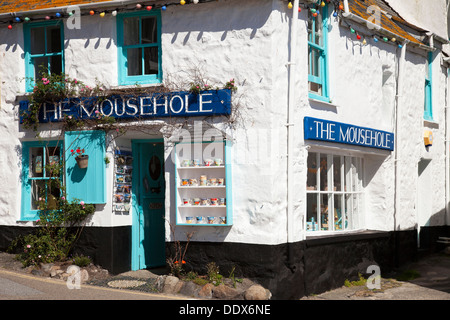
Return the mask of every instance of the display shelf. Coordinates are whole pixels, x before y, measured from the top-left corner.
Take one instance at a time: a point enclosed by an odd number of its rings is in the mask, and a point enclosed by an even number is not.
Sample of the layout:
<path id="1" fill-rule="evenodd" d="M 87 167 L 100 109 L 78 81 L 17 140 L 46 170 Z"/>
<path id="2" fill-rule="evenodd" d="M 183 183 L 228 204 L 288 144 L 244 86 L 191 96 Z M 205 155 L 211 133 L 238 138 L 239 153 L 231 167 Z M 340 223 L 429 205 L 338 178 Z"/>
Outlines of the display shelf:
<path id="1" fill-rule="evenodd" d="M 113 207 L 113 211 L 117 214 L 128 214 L 131 209 L 132 174 L 133 169 L 132 164 L 133 160 L 131 151 L 123 150 L 115 150 L 114 161 L 114 174 Z"/>
<path id="2" fill-rule="evenodd" d="M 176 144 L 175 148 L 176 184 L 176 224 L 186 226 L 232 226 L 231 178 L 230 157 L 229 146 L 226 140 L 224 142 L 180 143 Z M 194 200 L 199 201 L 202 200 L 207 201 L 207 204 L 192 204 Z M 193 154 L 201 150 L 201 155 Z M 220 204 L 210 204 L 214 201 Z M 183 204 L 188 201 L 191 204 Z"/>

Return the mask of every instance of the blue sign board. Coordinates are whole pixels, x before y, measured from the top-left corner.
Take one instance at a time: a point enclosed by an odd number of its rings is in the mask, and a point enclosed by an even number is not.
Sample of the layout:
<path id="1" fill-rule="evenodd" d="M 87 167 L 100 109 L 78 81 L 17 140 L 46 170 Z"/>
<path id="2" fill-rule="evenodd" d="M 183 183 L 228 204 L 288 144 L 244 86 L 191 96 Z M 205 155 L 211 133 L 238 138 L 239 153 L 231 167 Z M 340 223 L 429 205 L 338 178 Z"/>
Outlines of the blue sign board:
<path id="1" fill-rule="evenodd" d="M 304 130 L 305 140 L 316 140 L 355 145 L 393 151 L 394 149 L 394 133 L 368 128 L 356 126 L 349 124 L 342 123 L 308 117 L 304 117 Z"/>
<path id="2" fill-rule="evenodd" d="M 66 117 L 71 117 L 75 119 L 93 119 L 102 116 L 107 116 L 119 119 L 142 119 L 166 117 L 208 116 L 221 115 L 231 115 L 231 90 L 227 89 L 216 90 L 206 91 L 196 94 L 185 92 L 152 93 L 147 95 L 136 96 L 126 95 L 114 95 L 105 97 L 71 98 L 55 103 L 44 103 L 40 109 L 39 118 L 39 122 L 57 122 L 62 120 Z M 29 101 L 20 101 L 20 108 L 21 114 L 28 110 Z"/>

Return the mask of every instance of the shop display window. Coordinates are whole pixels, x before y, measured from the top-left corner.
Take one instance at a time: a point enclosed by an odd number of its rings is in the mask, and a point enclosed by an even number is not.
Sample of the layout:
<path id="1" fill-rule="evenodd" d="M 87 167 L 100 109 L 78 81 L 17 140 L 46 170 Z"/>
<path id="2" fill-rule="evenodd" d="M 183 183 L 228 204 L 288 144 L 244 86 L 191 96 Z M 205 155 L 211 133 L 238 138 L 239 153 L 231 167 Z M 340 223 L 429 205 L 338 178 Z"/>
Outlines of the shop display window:
<path id="1" fill-rule="evenodd" d="M 314 152 L 308 153 L 307 168 L 307 211 L 305 225 L 307 231 L 329 231 L 350 230 L 359 228 L 362 212 L 364 198 L 363 181 L 363 159 L 358 157 L 345 156 Z"/>
<path id="2" fill-rule="evenodd" d="M 175 149 L 176 155 L 176 186 L 177 190 L 176 199 L 177 212 L 176 217 L 176 225 L 183 225 L 210 226 L 227 226 L 232 225 L 231 173 L 230 158 L 230 149 L 227 141 L 220 142 L 182 143 L 177 144 Z"/>

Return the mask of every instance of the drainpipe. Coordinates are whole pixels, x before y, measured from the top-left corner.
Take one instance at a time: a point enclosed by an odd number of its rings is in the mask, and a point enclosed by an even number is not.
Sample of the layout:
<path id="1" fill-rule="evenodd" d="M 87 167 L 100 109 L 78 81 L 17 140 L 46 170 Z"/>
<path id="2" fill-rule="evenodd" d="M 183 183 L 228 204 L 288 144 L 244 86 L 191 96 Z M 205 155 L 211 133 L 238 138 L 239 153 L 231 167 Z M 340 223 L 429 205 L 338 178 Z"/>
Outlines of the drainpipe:
<path id="1" fill-rule="evenodd" d="M 450 171 L 450 154 L 449 156 L 450 148 L 450 134 L 449 130 L 450 118 L 450 114 L 449 110 L 450 106 L 449 75 L 449 70 L 447 66 L 447 76 L 446 95 L 445 118 L 445 191 L 445 213 L 446 211 L 445 218 L 445 225 L 449 225 L 449 215 L 450 209 L 449 205 L 450 185 L 449 177 Z"/>
<path id="2" fill-rule="evenodd" d="M 406 52 L 406 47 L 409 41 L 405 40 L 403 43 L 401 50 L 400 57 L 398 61 L 398 65 L 397 84 L 395 100 L 395 140 L 394 163 L 394 202 L 393 225 L 393 229 L 394 257 L 393 255 L 394 262 L 394 266 L 397 266 L 398 258 L 398 254 L 397 233 L 396 235 L 397 227 L 397 215 L 399 208 L 400 201 L 399 190 L 400 180 L 398 176 L 398 161 L 399 163 L 398 155 L 399 139 L 398 135 L 399 127 L 399 111 L 400 103 L 403 81 L 404 67 Z"/>
<path id="3" fill-rule="evenodd" d="M 347 15 L 350 13 L 349 9 L 348 0 L 344 0 L 343 4 L 344 6 L 344 15 L 348 14 Z"/>
<path id="4" fill-rule="evenodd" d="M 287 130 L 287 203 L 286 226 L 286 233 L 288 252 L 287 251 L 288 266 L 293 272 L 295 269 L 294 258 L 292 250 L 293 223 L 293 200 L 294 196 L 293 191 L 293 184 L 294 180 L 293 171 L 293 164 L 294 122 L 295 88 L 296 71 L 295 68 L 297 57 L 297 33 L 299 0 L 295 0 L 293 4 L 292 13 L 290 35 L 290 55 L 288 65 L 288 87 L 287 124 L 286 122 Z"/>

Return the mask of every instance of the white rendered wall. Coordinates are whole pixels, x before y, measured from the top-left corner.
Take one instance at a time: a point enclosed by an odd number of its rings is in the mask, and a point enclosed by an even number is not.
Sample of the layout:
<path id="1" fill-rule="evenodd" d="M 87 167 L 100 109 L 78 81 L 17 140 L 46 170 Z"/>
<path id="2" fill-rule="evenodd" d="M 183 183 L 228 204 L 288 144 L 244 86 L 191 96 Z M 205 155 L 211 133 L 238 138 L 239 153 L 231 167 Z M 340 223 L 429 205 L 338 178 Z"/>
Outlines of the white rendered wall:
<path id="1" fill-rule="evenodd" d="M 177 227 L 177 236 L 182 239 L 185 232 L 196 230 L 195 241 L 226 241 L 250 243 L 275 244 L 286 242 L 286 193 L 288 70 L 290 21 L 292 13 L 285 1 L 229 0 L 204 4 L 169 7 L 162 15 L 163 76 L 165 81 L 188 81 L 195 67 L 214 84 L 223 84 L 233 77 L 237 81 L 238 91 L 233 98 L 243 106 L 243 118 L 235 129 L 226 131 L 233 136 L 232 161 L 233 183 L 233 227 Z M 400 49 L 390 44 L 369 42 L 365 47 L 332 16 L 329 30 L 330 88 L 332 101 L 330 105 L 309 100 L 307 89 L 307 13 L 304 9 L 298 16 L 298 37 L 295 113 L 294 183 L 294 241 L 302 239 L 303 219 L 306 209 L 306 169 L 307 147 L 319 146 L 331 153 L 335 151 L 364 156 L 366 194 L 363 228 L 380 230 L 409 229 L 416 225 L 417 167 L 420 158 L 425 156 L 431 159 L 433 182 L 430 198 L 434 214 L 430 224 L 442 225 L 445 206 L 444 114 L 446 77 L 436 58 L 433 85 L 435 123 L 423 122 L 424 85 L 426 53 L 418 50 L 408 51 L 406 57 L 404 82 L 400 87 L 398 143 L 395 147 L 398 153 L 397 169 L 399 180 L 396 190 L 394 153 L 364 148 L 354 148 L 337 144 L 316 144 L 303 140 L 303 117 L 309 116 L 394 132 L 396 78 Z M 2 59 L 0 77 L 2 81 L 0 129 L 0 163 L 7 165 L 11 170 L 0 171 L 0 181 L 5 182 L 0 193 L 0 225 L 33 225 L 17 221 L 20 216 L 20 205 L 21 139 L 33 139 L 33 134 L 20 133 L 14 108 L 16 96 L 24 93 L 24 83 L 16 81 L 24 76 L 23 47 L 23 30 L 18 24 L 11 30 L 1 28 L 0 36 L 6 43 L 0 44 Z M 110 16 L 103 17 L 83 17 L 80 30 L 64 28 L 66 73 L 89 84 L 95 84 L 95 80 L 110 86 L 117 86 L 116 20 Z M 113 163 L 107 166 L 107 204 L 99 207 L 90 224 L 94 226 L 118 226 L 131 224 L 131 215 L 113 215 L 112 206 Z M 170 200 L 171 193 L 176 192 L 171 184 L 167 183 L 166 218 L 175 221 L 175 209 Z M 423 129 L 433 130 L 435 143 L 427 152 L 423 144 Z M 117 146 L 130 147 L 131 139 L 146 138 L 130 132 L 125 138 L 116 140 Z M 170 181 L 174 175 L 173 164 L 166 162 L 166 180 Z M 383 87 L 383 73 L 393 73 Z M 166 159 L 171 162 L 171 148 L 167 146 Z M 394 216 L 395 193 L 400 201 Z M 48 132 L 47 135 L 57 136 L 58 132 Z M 171 238 L 168 227 L 166 237 Z"/>

